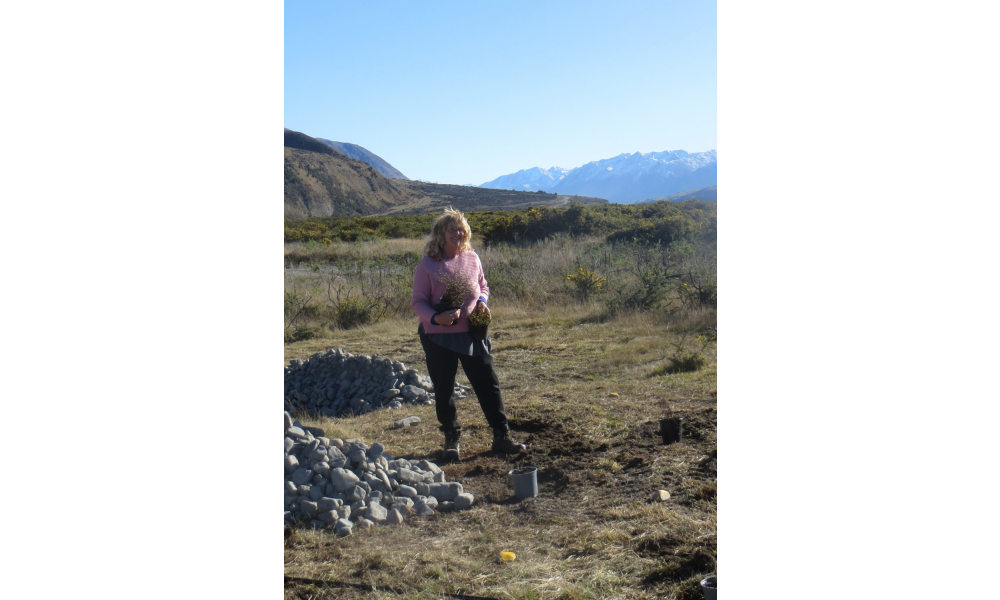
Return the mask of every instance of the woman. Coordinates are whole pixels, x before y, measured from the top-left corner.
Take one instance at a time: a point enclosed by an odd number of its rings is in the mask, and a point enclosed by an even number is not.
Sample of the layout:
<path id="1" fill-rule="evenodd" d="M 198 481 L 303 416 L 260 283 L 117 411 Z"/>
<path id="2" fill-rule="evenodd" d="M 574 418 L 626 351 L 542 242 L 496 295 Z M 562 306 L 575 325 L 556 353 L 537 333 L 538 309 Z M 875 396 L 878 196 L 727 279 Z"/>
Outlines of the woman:
<path id="1" fill-rule="evenodd" d="M 515 454 L 527 448 L 510 436 L 497 376 L 493 368 L 490 340 L 475 340 L 470 334 L 469 315 L 476 311 L 490 312 L 485 304 L 490 296 L 481 261 L 470 245 L 471 229 L 461 213 L 450 208 L 435 222 L 424 250 L 424 257 L 415 270 L 411 306 L 420 318 L 418 333 L 426 355 L 427 367 L 436 395 L 436 413 L 445 437 L 443 456 L 449 460 L 460 460 L 460 431 L 453 391 L 459 361 L 471 384 L 486 418 L 494 432 L 492 450 L 502 454 Z M 458 300 L 451 301 L 457 306 L 441 306 L 442 298 L 457 296 Z"/>

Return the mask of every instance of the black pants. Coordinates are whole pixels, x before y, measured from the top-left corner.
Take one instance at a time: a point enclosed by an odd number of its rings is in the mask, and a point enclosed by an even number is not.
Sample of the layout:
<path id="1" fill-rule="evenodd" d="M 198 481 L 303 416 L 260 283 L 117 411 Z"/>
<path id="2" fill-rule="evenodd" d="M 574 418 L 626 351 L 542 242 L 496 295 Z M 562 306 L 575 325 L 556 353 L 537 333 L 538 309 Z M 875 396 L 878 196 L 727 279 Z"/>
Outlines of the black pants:
<path id="1" fill-rule="evenodd" d="M 437 417 L 444 431 L 460 429 L 453 392 L 459 360 L 474 390 L 487 421 L 494 430 L 507 431 L 509 427 L 500 391 L 499 380 L 494 370 L 492 356 L 469 356 L 456 353 L 432 342 L 425 334 L 421 334 L 420 339 L 426 355 L 428 373 L 433 383 L 436 399 L 435 404 Z"/>

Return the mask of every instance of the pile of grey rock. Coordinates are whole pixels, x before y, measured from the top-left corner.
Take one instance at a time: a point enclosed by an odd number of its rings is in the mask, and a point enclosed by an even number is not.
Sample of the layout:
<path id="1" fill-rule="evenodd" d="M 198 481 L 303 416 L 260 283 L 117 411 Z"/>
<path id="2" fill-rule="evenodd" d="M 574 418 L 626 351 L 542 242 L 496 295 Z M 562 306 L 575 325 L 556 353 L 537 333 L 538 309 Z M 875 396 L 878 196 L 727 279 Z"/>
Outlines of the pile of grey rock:
<path id="1" fill-rule="evenodd" d="M 406 518 L 431 516 L 438 512 L 469 509 L 475 500 L 473 494 L 466 492 L 460 482 L 447 482 L 445 472 L 428 460 L 410 461 L 404 458 L 392 458 L 380 442 L 369 444 L 355 438 L 345 440 L 325 437 L 322 429 L 304 426 L 284 412 L 284 522 L 332 530 L 339 536 L 351 536 L 355 527 L 366 529 L 378 525 L 400 525 Z"/>
<path id="2" fill-rule="evenodd" d="M 403 363 L 376 355 L 352 354 L 339 348 L 314 354 L 309 360 L 293 359 L 284 370 L 284 410 L 289 412 L 302 411 L 312 414 L 335 417 L 361 415 L 382 408 L 400 409 L 404 404 L 432 404 L 436 401 L 430 377 L 420 375 L 416 369 L 407 367 Z M 454 392 L 456 399 L 466 398 L 466 393 L 462 385 L 456 384 Z"/>

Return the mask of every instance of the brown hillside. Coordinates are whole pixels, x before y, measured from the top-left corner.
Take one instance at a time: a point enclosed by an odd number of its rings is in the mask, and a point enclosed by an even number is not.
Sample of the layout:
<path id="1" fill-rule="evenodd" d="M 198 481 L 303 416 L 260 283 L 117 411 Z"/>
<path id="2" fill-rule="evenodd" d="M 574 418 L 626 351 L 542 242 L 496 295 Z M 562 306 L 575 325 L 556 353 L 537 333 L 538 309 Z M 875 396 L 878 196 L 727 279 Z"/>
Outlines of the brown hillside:
<path id="1" fill-rule="evenodd" d="M 284 150 L 285 218 L 298 219 L 313 217 L 345 216 L 381 214 L 412 214 L 438 210 L 450 205 L 461 211 L 505 210 L 535 206 L 563 206 L 572 201 L 588 204 L 605 204 L 608 200 L 577 196 L 567 196 L 429 183 L 386 178 L 366 163 L 351 159 L 339 153 L 321 153 L 286 146 Z"/>

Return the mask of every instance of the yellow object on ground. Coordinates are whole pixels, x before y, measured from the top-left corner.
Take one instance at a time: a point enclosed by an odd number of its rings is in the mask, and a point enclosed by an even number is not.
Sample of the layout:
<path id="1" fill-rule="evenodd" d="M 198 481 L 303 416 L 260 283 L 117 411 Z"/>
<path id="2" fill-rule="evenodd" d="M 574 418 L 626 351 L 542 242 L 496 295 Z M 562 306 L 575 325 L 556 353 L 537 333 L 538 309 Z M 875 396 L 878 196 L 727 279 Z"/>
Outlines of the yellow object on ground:
<path id="1" fill-rule="evenodd" d="M 509 562 L 514 561 L 516 557 L 514 553 L 509 551 L 505 551 L 500 553 L 501 560 L 505 562 Z"/>
<path id="2" fill-rule="evenodd" d="M 611 392 L 610 395 L 612 397 L 618 397 L 619 395 L 619 394 L 615 392 Z"/>

